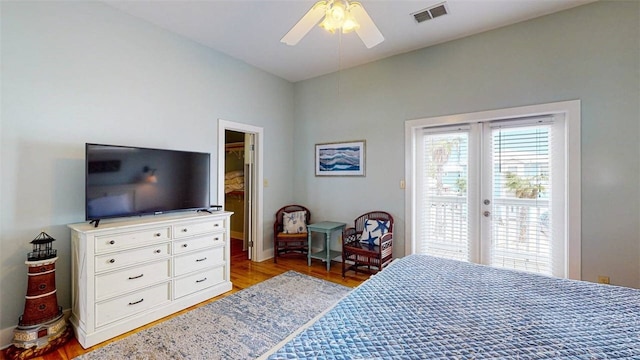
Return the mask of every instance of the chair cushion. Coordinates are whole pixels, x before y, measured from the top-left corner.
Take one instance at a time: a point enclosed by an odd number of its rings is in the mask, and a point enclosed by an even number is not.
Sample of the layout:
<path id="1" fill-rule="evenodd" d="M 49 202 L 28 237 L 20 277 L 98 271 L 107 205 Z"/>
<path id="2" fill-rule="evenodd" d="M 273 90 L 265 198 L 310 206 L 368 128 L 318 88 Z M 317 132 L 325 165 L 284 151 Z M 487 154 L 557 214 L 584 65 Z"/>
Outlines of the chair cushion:
<path id="1" fill-rule="evenodd" d="M 291 234 L 306 233 L 306 211 L 296 211 L 291 213 L 283 212 L 283 233 Z"/>
<path id="2" fill-rule="evenodd" d="M 307 237 L 307 232 L 297 233 L 287 233 L 281 232 L 277 234 L 278 239 L 303 239 Z"/>
<path id="3" fill-rule="evenodd" d="M 380 244 L 380 239 L 383 235 L 389 231 L 390 221 L 378 220 L 367 219 L 364 224 L 364 228 L 360 240 L 361 242 L 365 242 L 372 246 Z"/>

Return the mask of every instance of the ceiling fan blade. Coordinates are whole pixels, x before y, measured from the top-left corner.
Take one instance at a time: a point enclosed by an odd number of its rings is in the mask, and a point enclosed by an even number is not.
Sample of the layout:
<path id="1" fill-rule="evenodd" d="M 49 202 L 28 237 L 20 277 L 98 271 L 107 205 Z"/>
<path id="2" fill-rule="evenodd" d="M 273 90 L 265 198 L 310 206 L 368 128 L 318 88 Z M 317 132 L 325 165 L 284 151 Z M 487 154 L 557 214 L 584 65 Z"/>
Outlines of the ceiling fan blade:
<path id="1" fill-rule="evenodd" d="M 371 48 L 384 41 L 384 37 L 379 30 L 362 5 L 357 2 L 350 2 L 351 6 L 350 11 L 356 21 L 360 24 L 360 28 L 356 30 L 356 32 L 364 43 L 367 48 Z"/>
<path id="2" fill-rule="evenodd" d="M 292 46 L 297 44 L 321 19 L 325 15 L 327 7 L 327 1 L 319 1 L 308 11 L 280 41 Z"/>

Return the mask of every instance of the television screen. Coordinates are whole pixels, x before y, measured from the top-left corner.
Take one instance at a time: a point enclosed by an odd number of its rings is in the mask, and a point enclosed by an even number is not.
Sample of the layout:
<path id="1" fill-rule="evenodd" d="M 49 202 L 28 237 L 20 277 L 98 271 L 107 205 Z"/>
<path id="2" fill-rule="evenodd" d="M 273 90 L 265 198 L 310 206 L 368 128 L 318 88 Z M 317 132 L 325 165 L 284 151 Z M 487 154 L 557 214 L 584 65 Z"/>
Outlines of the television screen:
<path id="1" fill-rule="evenodd" d="M 86 143 L 86 220 L 97 220 L 106 218 L 153 214 L 185 210 L 206 209 L 210 206 L 209 184 L 210 180 L 210 154 L 206 153 L 156 149 L 125 146 L 94 144 Z"/>

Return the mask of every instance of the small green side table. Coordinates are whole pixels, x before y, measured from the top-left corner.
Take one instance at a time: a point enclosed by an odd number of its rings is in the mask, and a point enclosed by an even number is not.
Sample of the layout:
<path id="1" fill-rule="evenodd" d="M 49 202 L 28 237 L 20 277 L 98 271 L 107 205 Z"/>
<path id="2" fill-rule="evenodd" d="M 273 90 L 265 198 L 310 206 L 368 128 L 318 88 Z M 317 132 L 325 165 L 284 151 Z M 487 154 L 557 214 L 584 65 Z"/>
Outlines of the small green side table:
<path id="1" fill-rule="evenodd" d="M 331 259 L 341 255 L 341 251 L 335 251 L 330 249 L 332 233 L 336 231 L 342 231 L 346 227 L 346 223 L 327 221 L 307 225 L 308 239 L 309 248 L 308 253 L 308 266 L 311 266 L 311 259 L 313 258 L 325 261 L 327 265 L 327 271 L 330 270 Z M 321 232 L 325 234 L 325 248 L 321 251 L 313 253 L 311 251 L 312 238 L 311 234 L 314 232 Z"/>

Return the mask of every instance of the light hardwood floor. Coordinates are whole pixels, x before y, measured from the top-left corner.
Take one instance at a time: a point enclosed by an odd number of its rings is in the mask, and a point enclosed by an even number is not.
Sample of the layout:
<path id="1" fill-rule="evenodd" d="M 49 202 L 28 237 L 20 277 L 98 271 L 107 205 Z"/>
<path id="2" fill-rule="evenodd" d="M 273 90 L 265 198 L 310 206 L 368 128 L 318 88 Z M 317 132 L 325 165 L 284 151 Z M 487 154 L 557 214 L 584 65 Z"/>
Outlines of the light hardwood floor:
<path id="1" fill-rule="evenodd" d="M 318 260 L 312 260 L 312 266 L 307 266 L 306 258 L 301 257 L 279 258 L 277 265 L 270 259 L 260 263 L 252 262 L 246 258 L 246 252 L 242 251 L 241 241 L 232 239 L 231 256 L 231 279 L 233 286 L 231 291 L 159 320 L 117 337 L 87 349 L 83 349 L 75 338 L 69 341 L 63 346 L 41 357 L 33 358 L 37 360 L 68 360 L 98 348 L 164 321 L 200 306 L 204 305 L 290 270 L 305 274 L 350 287 L 356 287 L 370 276 L 360 273 L 356 275 L 351 270 L 343 280 L 341 273 L 341 264 L 333 261 L 330 272 L 326 272 L 326 264 Z M 4 352 L 0 352 L 1 358 L 5 359 Z"/>

